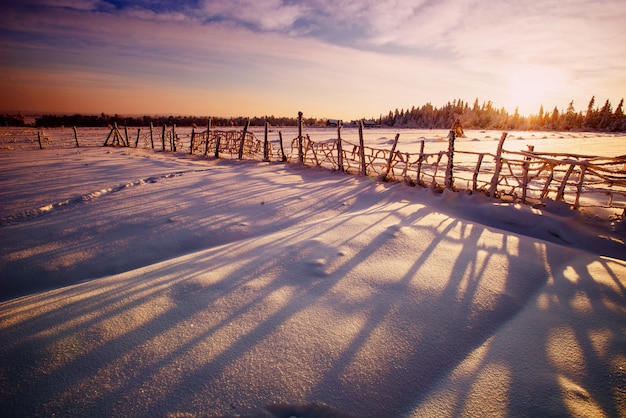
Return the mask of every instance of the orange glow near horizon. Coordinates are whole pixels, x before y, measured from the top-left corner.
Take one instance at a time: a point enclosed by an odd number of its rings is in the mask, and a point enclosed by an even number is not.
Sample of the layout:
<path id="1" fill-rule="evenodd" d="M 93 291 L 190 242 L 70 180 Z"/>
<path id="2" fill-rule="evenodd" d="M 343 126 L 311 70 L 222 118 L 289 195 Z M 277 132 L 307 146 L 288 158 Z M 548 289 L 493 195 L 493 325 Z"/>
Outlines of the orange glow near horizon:
<path id="1" fill-rule="evenodd" d="M 598 102 L 609 99 L 615 106 L 626 93 L 626 55 L 617 53 L 626 42 L 624 24 L 626 10 L 619 0 L 608 0 L 603 9 L 581 2 L 566 4 L 541 3 L 530 8 L 522 2 L 501 2 L 487 0 L 469 9 L 464 2 L 429 2 L 409 7 L 381 7 L 379 1 L 365 0 L 351 5 L 349 13 L 335 13 L 337 5 L 329 0 L 306 4 L 283 2 L 245 1 L 248 13 L 241 13 L 240 2 L 199 2 L 192 5 L 167 0 L 137 4 L 121 3 L 114 9 L 106 2 L 46 2 L 46 6 L 33 7 L 31 2 L 1 3 L 0 22 L 4 34 L 0 44 L 0 111 L 72 113 L 213 115 L 218 117 L 275 115 L 288 116 L 303 111 L 308 117 L 344 119 L 375 118 L 390 111 L 431 104 L 438 108 L 455 99 L 489 101 L 512 114 L 517 106 L 522 117 L 555 107 L 564 109 L 572 99 L 581 110 L 594 95 Z"/>

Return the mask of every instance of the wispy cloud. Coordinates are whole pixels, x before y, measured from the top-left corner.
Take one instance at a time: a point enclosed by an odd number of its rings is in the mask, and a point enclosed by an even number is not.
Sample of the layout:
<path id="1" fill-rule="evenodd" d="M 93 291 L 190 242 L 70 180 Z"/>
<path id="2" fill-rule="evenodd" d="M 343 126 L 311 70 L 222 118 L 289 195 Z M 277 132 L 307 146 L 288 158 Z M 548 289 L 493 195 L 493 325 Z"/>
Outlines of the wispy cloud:
<path id="1" fill-rule="evenodd" d="M 230 91 L 234 97 L 250 97 L 249 92 L 271 98 L 274 107 L 279 102 L 292 109 L 298 101 L 319 104 L 321 114 L 324 100 L 334 103 L 326 107 L 347 107 L 352 115 L 372 108 L 372 112 L 430 101 L 438 104 L 459 96 L 467 100 L 481 97 L 509 107 L 514 106 L 521 83 L 531 83 L 525 88 L 533 89 L 532 77 L 543 78 L 544 89 L 536 89 L 537 102 L 548 101 L 563 106 L 572 99 L 582 102 L 594 94 L 617 100 L 626 94 L 626 8 L 621 0 L 520 2 L 488 0 L 398 0 L 380 1 L 332 0 L 136 1 L 114 0 L 5 0 L 0 7 L 0 65 L 6 69 L 20 69 L 31 74 L 40 71 L 42 81 L 49 70 L 94 75 L 98 88 L 103 88 L 100 81 L 109 77 L 111 88 L 149 83 L 172 92 L 196 88 L 199 92 Z"/>

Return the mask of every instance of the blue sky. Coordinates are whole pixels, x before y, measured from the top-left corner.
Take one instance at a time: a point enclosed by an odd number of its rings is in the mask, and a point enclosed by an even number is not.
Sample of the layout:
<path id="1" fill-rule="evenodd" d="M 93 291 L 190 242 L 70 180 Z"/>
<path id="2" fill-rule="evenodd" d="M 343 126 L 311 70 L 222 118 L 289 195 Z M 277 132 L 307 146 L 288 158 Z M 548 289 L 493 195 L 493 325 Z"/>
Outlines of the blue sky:
<path id="1" fill-rule="evenodd" d="M 565 108 L 572 99 L 576 110 L 585 110 L 592 94 L 601 105 L 608 98 L 615 107 L 626 92 L 626 3 L 622 0 L 587 1 L 567 0 L 522 1 L 470 0 L 363 1 L 341 0 L 284 1 L 280 0 L 186 1 L 4 0 L 0 5 L 0 110 L 130 114 L 182 114 L 228 116 L 295 115 L 299 110 L 312 117 L 353 118 L 376 116 L 396 108 L 408 108 L 430 102 L 438 107 L 454 99 L 488 101 L 513 113 L 517 105 L 522 114 L 537 113 L 540 106 Z"/>

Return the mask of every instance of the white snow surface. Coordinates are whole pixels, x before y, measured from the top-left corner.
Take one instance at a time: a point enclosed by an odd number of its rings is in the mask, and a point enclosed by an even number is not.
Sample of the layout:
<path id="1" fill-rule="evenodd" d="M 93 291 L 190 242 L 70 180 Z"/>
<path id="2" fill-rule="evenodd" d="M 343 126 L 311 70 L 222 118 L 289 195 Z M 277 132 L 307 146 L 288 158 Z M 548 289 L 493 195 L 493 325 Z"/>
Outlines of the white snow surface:
<path id="1" fill-rule="evenodd" d="M 0 152 L 0 416 L 212 416 L 297 417 L 626 416 L 626 235 L 624 226 L 590 224 L 571 211 L 552 212 L 461 193 L 445 193 L 297 165 L 204 159 L 178 154 L 119 148 L 91 148 Z"/>

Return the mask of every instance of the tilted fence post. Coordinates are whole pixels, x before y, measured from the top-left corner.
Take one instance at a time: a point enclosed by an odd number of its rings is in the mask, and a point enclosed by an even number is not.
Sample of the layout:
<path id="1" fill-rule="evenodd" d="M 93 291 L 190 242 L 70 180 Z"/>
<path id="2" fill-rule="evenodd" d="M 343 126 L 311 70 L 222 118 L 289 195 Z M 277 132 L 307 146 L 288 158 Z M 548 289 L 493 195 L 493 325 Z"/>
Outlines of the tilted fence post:
<path id="1" fill-rule="evenodd" d="M 78 148 L 79 146 L 77 131 L 76 126 L 73 126 L 73 128 L 75 140 L 76 147 Z"/>
<path id="2" fill-rule="evenodd" d="M 217 135 L 216 138 L 215 153 L 214 155 L 216 159 L 217 159 L 221 158 L 219 157 L 221 141 L 221 135 Z"/>
<path id="3" fill-rule="evenodd" d="M 250 121 L 247 119 L 241 137 L 239 148 L 238 158 L 239 160 L 243 159 L 244 146 L 247 132 L 249 125 Z"/>
<path id="4" fill-rule="evenodd" d="M 580 175 L 579 180 L 577 184 L 577 189 L 576 196 L 574 204 L 575 209 L 579 209 L 580 205 L 580 200 L 581 194 L 583 190 L 584 177 L 587 169 L 587 165 L 581 165 L 580 168 Z"/>
<path id="5" fill-rule="evenodd" d="M 503 144 L 507 136 L 507 132 L 503 132 L 498 144 L 496 155 L 495 168 L 494 174 L 492 178 L 490 192 L 490 197 L 495 197 L 497 191 L 497 187 L 499 180 L 500 172 L 502 167 L 502 163 L 501 158 Z"/>
<path id="6" fill-rule="evenodd" d="M 478 157 L 477 161 L 473 175 L 472 181 L 472 191 L 476 191 L 478 187 L 477 182 L 478 184 L 478 177 L 480 172 L 480 168 L 484 157 L 484 153 L 480 153 Z"/>
<path id="7" fill-rule="evenodd" d="M 394 143 L 393 143 L 388 160 L 384 177 L 385 180 L 387 180 L 390 172 L 392 169 L 392 163 L 394 158 L 395 152 L 395 150 L 397 146 L 400 134 L 398 132 L 395 137 Z"/>
<path id="8" fill-rule="evenodd" d="M 150 122 L 150 135 L 151 149 L 154 149 L 153 130 L 153 124 L 154 123 Z"/>
<path id="9" fill-rule="evenodd" d="M 567 184 L 567 182 L 573 171 L 575 167 L 575 164 L 571 164 L 565 174 L 563 178 L 560 186 L 557 192 L 557 195 L 555 201 L 564 201 L 565 191 Z"/>
<path id="10" fill-rule="evenodd" d="M 107 146 L 108 144 L 108 142 L 111 136 L 112 136 L 114 132 L 114 128 L 111 128 L 111 129 L 103 145 L 103 146 Z"/>

